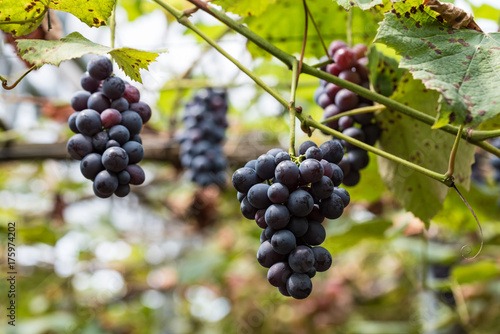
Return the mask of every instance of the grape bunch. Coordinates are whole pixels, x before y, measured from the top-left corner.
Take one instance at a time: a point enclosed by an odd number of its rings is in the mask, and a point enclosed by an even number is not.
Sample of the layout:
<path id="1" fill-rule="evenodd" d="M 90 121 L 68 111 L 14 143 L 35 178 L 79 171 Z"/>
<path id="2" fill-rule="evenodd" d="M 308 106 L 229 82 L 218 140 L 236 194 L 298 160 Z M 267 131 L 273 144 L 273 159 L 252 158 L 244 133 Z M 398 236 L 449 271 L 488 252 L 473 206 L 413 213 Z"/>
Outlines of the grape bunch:
<path id="1" fill-rule="evenodd" d="M 179 156 L 182 166 L 188 170 L 189 179 L 203 187 L 215 184 L 222 188 L 226 182 L 226 171 L 227 161 L 223 153 L 222 144 L 228 124 L 226 116 L 228 107 L 227 102 L 227 94 L 224 89 L 207 88 L 198 91 L 193 100 L 186 105 L 183 120 L 186 130 L 179 136 L 180 148 Z"/>
<path id="2" fill-rule="evenodd" d="M 236 190 L 242 214 L 248 219 L 254 219 L 259 227 L 263 229 L 260 239 L 261 243 L 257 253 L 258 262 L 265 268 L 269 268 L 267 277 L 270 284 L 278 288 L 281 294 L 298 299 L 305 299 L 312 291 L 311 278 L 318 272 L 326 271 L 332 265 L 332 258 L 328 250 L 320 246 L 326 238 L 326 233 L 322 223 L 325 219 L 338 219 L 351 199 L 348 192 L 339 186 L 343 179 L 342 169 L 337 165 L 344 156 L 343 146 L 337 141 L 331 140 L 324 143 L 319 147 L 313 141 L 307 141 L 301 144 L 299 150 L 299 157 L 293 157 L 283 150 L 275 148 L 249 162 L 243 167 L 235 171 L 232 177 L 232 183 Z"/>
<path id="3" fill-rule="evenodd" d="M 367 48 L 365 44 L 357 44 L 351 49 L 342 40 L 334 40 L 328 48 L 334 62 L 322 68 L 322 70 L 347 81 L 369 88 L 368 72 L 367 67 L 368 60 L 366 56 Z M 323 118 L 324 120 L 350 110 L 369 106 L 371 103 L 354 93 L 321 79 L 320 84 L 315 93 L 315 102 L 324 109 Z M 380 129 L 374 121 L 374 113 L 364 113 L 350 116 L 343 116 L 339 119 L 325 124 L 330 128 L 341 131 L 345 135 L 374 146 L 380 135 Z M 344 173 L 344 186 L 354 186 L 359 183 L 360 177 L 359 171 L 365 168 L 369 162 L 369 157 L 367 152 L 349 143 L 342 141 L 347 153 L 339 164 Z"/>
<path id="4" fill-rule="evenodd" d="M 76 92 L 71 100 L 71 106 L 75 111 L 68 119 L 69 128 L 75 133 L 68 141 L 67 150 L 70 156 L 77 160 L 81 160 L 80 169 L 84 177 L 93 181 L 93 190 L 96 196 L 103 198 L 107 198 L 114 194 L 122 198 L 130 193 L 130 185 L 141 185 L 145 179 L 145 173 L 138 164 L 145 156 L 140 135 L 141 127 L 151 118 L 151 110 L 148 104 L 140 101 L 140 93 L 135 87 L 112 75 L 113 68 L 111 60 L 104 56 L 94 56 L 87 65 L 87 72 L 81 76 L 81 85 L 84 90 Z"/>

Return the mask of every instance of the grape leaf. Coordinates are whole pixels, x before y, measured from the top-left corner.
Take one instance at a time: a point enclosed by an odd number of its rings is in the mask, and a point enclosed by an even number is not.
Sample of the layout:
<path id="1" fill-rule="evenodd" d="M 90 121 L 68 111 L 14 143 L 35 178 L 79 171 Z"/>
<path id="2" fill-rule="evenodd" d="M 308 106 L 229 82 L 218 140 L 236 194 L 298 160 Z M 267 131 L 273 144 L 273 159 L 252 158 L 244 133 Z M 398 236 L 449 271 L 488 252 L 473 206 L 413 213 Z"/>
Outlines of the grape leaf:
<path id="1" fill-rule="evenodd" d="M 56 10 L 69 12 L 91 27 L 97 27 L 106 25 L 106 21 L 110 16 L 116 0 L 51 0 L 49 7 Z"/>
<path id="2" fill-rule="evenodd" d="M 46 13 L 45 5 L 39 0 L 0 0 L 0 29 L 15 36 L 20 36 L 28 34 L 39 26 Z"/>
<path id="3" fill-rule="evenodd" d="M 262 14 L 267 8 L 271 4 L 275 3 L 277 0 L 216 0 L 212 2 L 222 7 L 226 11 L 243 16 L 254 16 Z"/>
<path id="4" fill-rule="evenodd" d="M 473 126 L 500 114 L 500 98 L 497 87 L 491 83 L 500 81 L 500 33 L 487 34 L 467 29 L 454 30 L 443 21 L 438 14 L 423 6 L 416 0 L 409 1 L 394 4 L 394 9 L 387 14 L 379 29 L 376 40 L 393 48 L 403 57 L 399 66 L 409 69 L 415 78 L 422 80 L 426 87 L 440 92 L 453 111 L 450 120 Z M 441 117 L 446 117 L 444 112 Z"/>
<path id="5" fill-rule="evenodd" d="M 448 160 L 455 137 L 440 130 L 432 130 L 428 125 L 418 122 L 407 116 L 392 110 L 387 110 L 375 115 L 382 130 L 379 146 L 385 151 L 437 172 L 444 173 L 448 166 Z M 440 210 L 448 192 L 448 187 L 431 178 L 392 161 L 379 157 L 378 160 L 381 177 L 397 199 L 401 201 L 406 210 L 410 211 L 428 225 L 431 218 Z M 408 72 L 403 78 L 398 88 L 391 98 L 403 104 L 408 105 L 431 115 L 435 115 L 438 101 L 439 94 L 435 91 L 426 89 L 420 81 L 413 79 Z M 471 166 L 474 160 L 474 146 L 461 140 L 455 164 L 455 180 L 468 189 L 470 181 Z"/>
<path id="6" fill-rule="evenodd" d="M 369 51 L 367 56 L 368 58 L 368 66 L 370 82 L 371 85 L 376 92 L 386 96 L 391 96 L 396 89 L 402 77 L 406 72 L 406 70 L 399 68 L 397 60 L 387 56 L 377 50 L 375 46 L 372 46 Z"/>
<path id="7" fill-rule="evenodd" d="M 149 64 L 154 61 L 161 51 L 155 52 L 149 52 L 125 47 L 123 48 L 112 48 L 95 43 L 87 39 L 77 32 L 73 32 L 60 40 L 61 41 L 33 40 L 29 39 L 19 40 L 18 45 L 19 53 L 23 59 L 39 67 L 45 64 L 50 64 L 58 66 L 63 61 L 81 57 L 86 54 L 92 53 L 101 55 L 109 53 L 124 72 L 128 76 L 132 79 L 142 83 L 139 70 L 148 68 Z"/>
<path id="8" fill-rule="evenodd" d="M 352 7 L 356 6 L 364 10 L 369 9 L 377 5 L 383 4 L 383 0 L 335 0 L 337 3 L 347 9 L 349 9 Z"/>
<path id="9" fill-rule="evenodd" d="M 16 37 L 26 35 L 38 27 L 49 9 L 59 10 L 69 12 L 91 27 L 98 27 L 106 24 L 106 21 L 111 14 L 115 0 L 51 0 L 47 5 L 40 0 L 0 0 L 1 9 L 0 12 L 0 29 Z"/>

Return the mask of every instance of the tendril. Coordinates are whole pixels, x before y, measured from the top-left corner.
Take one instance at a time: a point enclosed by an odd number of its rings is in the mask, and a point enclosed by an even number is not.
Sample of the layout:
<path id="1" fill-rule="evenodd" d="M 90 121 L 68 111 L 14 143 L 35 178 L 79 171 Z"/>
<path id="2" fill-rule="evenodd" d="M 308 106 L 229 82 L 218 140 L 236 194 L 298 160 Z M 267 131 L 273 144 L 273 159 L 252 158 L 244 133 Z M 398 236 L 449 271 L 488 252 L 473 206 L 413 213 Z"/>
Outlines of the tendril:
<path id="1" fill-rule="evenodd" d="M 484 238 L 483 234 L 482 227 L 474 211 L 471 207 L 467 201 L 454 184 L 452 184 L 452 186 L 455 190 L 462 200 L 466 205 L 474 217 L 476 221 L 479 228 L 481 238 L 481 242 L 480 247 L 477 253 L 472 257 L 466 257 L 471 254 L 472 250 L 472 247 L 468 244 L 465 245 L 461 247 L 461 254 L 464 259 L 471 260 L 475 259 L 481 252 L 483 247 L 484 242 Z"/>

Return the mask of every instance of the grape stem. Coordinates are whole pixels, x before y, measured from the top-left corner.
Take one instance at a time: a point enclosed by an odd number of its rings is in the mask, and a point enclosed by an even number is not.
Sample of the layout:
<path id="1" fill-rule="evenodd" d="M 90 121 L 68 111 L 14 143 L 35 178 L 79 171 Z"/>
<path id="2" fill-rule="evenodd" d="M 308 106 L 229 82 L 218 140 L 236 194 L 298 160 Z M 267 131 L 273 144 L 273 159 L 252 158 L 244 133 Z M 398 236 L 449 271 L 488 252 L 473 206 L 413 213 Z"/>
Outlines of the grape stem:
<path id="1" fill-rule="evenodd" d="M 461 135 L 463 131 L 463 125 L 460 125 L 459 129 L 459 133 L 457 135 L 453 146 L 450 154 L 449 163 L 448 169 L 445 175 L 450 178 L 453 178 L 455 163 L 456 156 L 458 149 L 461 137 Z"/>
<path id="2" fill-rule="evenodd" d="M 112 11 L 112 13 L 110 19 L 110 30 L 111 48 L 114 48 L 115 46 L 115 42 L 116 36 L 115 38 L 116 26 L 116 11 L 117 1 L 115 1 L 114 4 Z"/>
<path id="3" fill-rule="evenodd" d="M 2 83 L 2 87 L 6 90 L 11 90 L 15 88 L 23 78 L 33 70 L 37 67 L 34 65 L 29 69 L 20 77 L 11 85 L 8 85 L 8 80 L 2 76 L 0 76 L 0 80 Z"/>
<path id="4" fill-rule="evenodd" d="M 307 14 L 311 20 L 312 23 L 315 29 L 321 44 L 324 50 L 325 54 L 328 58 L 328 63 L 331 62 L 332 59 L 330 54 L 319 29 L 316 23 L 312 14 L 309 10 L 307 6 L 306 1 L 304 1 L 304 4 Z"/>
<path id="5" fill-rule="evenodd" d="M 299 65 L 297 61 L 295 61 L 292 66 L 292 76 L 291 93 L 291 97 L 290 102 L 288 106 L 290 121 L 290 131 L 289 148 L 289 152 L 291 156 L 295 156 L 295 140 L 296 130 L 295 132 L 296 124 L 296 120 L 295 99 L 298 80 L 298 67 Z"/>
<path id="6" fill-rule="evenodd" d="M 359 108 L 353 109 L 349 111 L 343 112 L 334 116 L 328 118 L 321 121 L 322 124 L 326 124 L 333 121 L 337 120 L 344 116 L 350 116 L 367 113 L 383 110 L 387 108 L 383 105 L 376 105 L 374 106 L 361 107 Z"/>
<path id="7" fill-rule="evenodd" d="M 346 36 L 347 44 L 351 49 L 353 45 L 352 20 L 353 20 L 353 12 L 352 8 L 349 12 L 348 10 L 346 25 Z"/>
<path id="8" fill-rule="evenodd" d="M 301 73 L 305 73 L 338 85 L 366 98 L 384 105 L 391 109 L 407 115 L 419 121 L 432 126 L 435 122 L 435 118 L 422 112 L 407 106 L 382 95 L 317 69 L 304 63 Z M 235 21 L 222 12 L 212 7 L 207 3 L 201 0 L 186 0 L 217 19 L 254 43 L 260 48 L 266 51 L 281 61 L 291 69 L 295 57 L 285 52 L 261 37 L 242 24 Z M 462 134 L 462 138 L 475 145 L 499 157 L 500 157 L 500 150 L 489 144 L 481 141 L 487 138 L 491 138 L 500 135 L 499 131 L 476 131 L 469 136 L 465 133 Z M 438 129 L 456 136 L 459 128 L 448 124 Z M 164 2 L 161 0 L 154 0 L 159 4 Z"/>

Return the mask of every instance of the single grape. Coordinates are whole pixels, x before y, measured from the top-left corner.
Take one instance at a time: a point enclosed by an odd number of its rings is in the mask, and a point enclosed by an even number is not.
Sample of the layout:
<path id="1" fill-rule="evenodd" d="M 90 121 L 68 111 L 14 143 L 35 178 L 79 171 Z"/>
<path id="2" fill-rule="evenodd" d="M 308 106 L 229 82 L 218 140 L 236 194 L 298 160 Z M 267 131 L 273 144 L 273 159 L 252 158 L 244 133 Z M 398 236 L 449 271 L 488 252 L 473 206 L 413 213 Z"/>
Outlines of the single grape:
<path id="1" fill-rule="evenodd" d="M 360 77 L 359 73 L 355 72 L 354 72 L 350 69 L 346 70 L 344 70 L 339 73 L 338 77 L 341 79 L 354 83 L 358 85 L 362 83 L 361 77 Z"/>
<path id="2" fill-rule="evenodd" d="M 119 184 L 117 188 L 114 193 L 115 195 L 119 197 L 123 197 L 127 196 L 130 192 L 130 188 L 129 184 Z"/>
<path id="3" fill-rule="evenodd" d="M 121 114 L 117 109 L 109 108 L 105 110 L 100 114 L 102 125 L 102 126 L 106 128 L 110 128 L 121 123 L 122 118 Z"/>
<path id="4" fill-rule="evenodd" d="M 336 53 L 332 56 L 336 64 L 342 69 L 351 69 L 356 63 L 356 56 L 352 50 L 348 48 L 342 48 L 335 52 Z"/>
<path id="5" fill-rule="evenodd" d="M 324 169 L 322 165 L 318 160 L 314 159 L 305 159 L 299 167 L 300 177 L 303 182 L 308 183 L 312 183 L 317 182 L 321 179 L 324 174 Z"/>
<path id="6" fill-rule="evenodd" d="M 84 177 L 91 180 L 94 180 L 97 174 L 103 170 L 104 170 L 104 166 L 103 166 L 101 161 L 102 157 L 100 154 L 95 153 L 91 153 L 87 155 L 81 160 L 80 167 L 81 172 Z"/>
<path id="7" fill-rule="evenodd" d="M 103 81 L 102 86 L 102 90 L 105 95 L 110 99 L 114 100 L 120 98 L 125 91 L 125 85 L 124 81 L 120 78 L 115 76 L 110 76 Z"/>
<path id="8" fill-rule="evenodd" d="M 276 230 L 284 228 L 288 224 L 290 220 L 290 212 L 285 205 L 278 204 L 271 204 L 267 209 L 265 215 L 265 220 L 268 226 L 269 226 Z"/>
<path id="9" fill-rule="evenodd" d="M 96 175 L 94 182 L 95 190 L 100 194 L 104 196 L 110 196 L 115 192 L 119 185 L 118 178 L 115 173 L 112 173 L 106 170 L 103 170 Z"/>
<path id="10" fill-rule="evenodd" d="M 102 80 L 98 80 L 91 77 L 88 72 L 86 72 L 81 76 L 80 83 L 83 89 L 91 93 L 93 93 L 98 90 Z"/>
<path id="11" fill-rule="evenodd" d="M 339 218 L 342 214 L 344 209 L 344 205 L 342 200 L 339 196 L 334 193 L 329 197 L 321 200 L 319 206 L 321 214 L 325 216 L 326 218 L 331 219 L 335 219 Z"/>
<path id="12" fill-rule="evenodd" d="M 279 254 L 274 251 L 269 240 L 265 240 L 260 246 L 257 253 L 257 257 L 258 261 L 261 265 L 262 266 L 266 268 L 269 268 L 276 263 L 281 262 L 282 262 L 286 259 L 285 255 Z"/>
<path id="13" fill-rule="evenodd" d="M 102 154 L 105 150 L 107 148 L 106 146 L 109 140 L 109 136 L 107 132 L 103 131 L 96 133 L 92 138 L 92 144 L 94 149 L 97 153 Z"/>
<path id="14" fill-rule="evenodd" d="M 308 222 L 306 218 L 304 217 L 300 217 L 292 216 L 290 219 L 289 223 L 287 224 L 285 228 L 294 234 L 296 238 L 298 238 L 302 236 L 307 232 L 308 226 Z"/>
<path id="15" fill-rule="evenodd" d="M 307 150 L 311 147 L 317 147 L 317 144 L 312 141 L 309 140 L 304 142 L 299 146 L 298 154 L 301 155 L 305 155 Z"/>
<path id="16" fill-rule="evenodd" d="M 277 262 L 270 267 L 267 274 L 267 278 L 270 284 L 276 287 L 286 286 L 287 279 L 293 274 L 293 272 L 287 262 Z"/>
<path id="17" fill-rule="evenodd" d="M 323 159 L 323 155 L 321 151 L 322 150 L 317 147 L 311 147 L 307 149 L 305 153 L 306 159 L 314 159 L 320 161 Z M 300 168 L 299 169 L 300 171 Z"/>
<path id="18" fill-rule="evenodd" d="M 259 177 L 254 169 L 248 167 L 244 167 L 235 171 L 232 177 L 232 183 L 235 189 L 238 191 L 246 194 L 251 187 L 256 184 L 263 181 Z"/>
<path id="19" fill-rule="evenodd" d="M 78 116 L 79 112 L 75 112 L 71 114 L 68 119 L 68 125 L 71 131 L 75 133 L 80 133 L 80 132 L 76 126 L 76 117 Z"/>
<path id="20" fill-rule="evenodd" d="M 334 189 L 334 185 L 332 181 L 329 177 L 325 176 L 323 176 L 319 181 L 312 184 L 311 185 L 311 192 L 313 196 L 317 199 L 322 199 L 330 197 Z"/>
<path id="21" fill-rule="evenodd" d="M 332 174 L 331 179 L 333 183 L 334 186 L 338 186 L 342 183 L 344 178 L 344 174 L 342 170 L 338 165 L 333 164 L 331 165 L 332 169 Z"/>
<path id="22" fill-rule="evenodd" d="M 119 172 L 125 169 L 129 162 L 129 158 L 126 151 L 120 147 L 112 147 L 105 150 L 102 156 L 102 163 L 105 168 L 109 171 L 114 172 Z"/>
<path id="23" fill-rule="evenodd" d="M 129 157 L 129 164 L 135 164 L 139 162 L 143 159 L 144 155 L 144 151 L 143 146 L 139 143 L 134 141 L 130 141 L 125 143 L 122 147 L 127 153 Z"/>
<path id="24" fill-rule="evenodd" d="M 91 77 L 97 80 L 103 80 L 110 76 L 113 71 L 113 67 L 110 59 L 104 56 L 95 56 L 91 58 L 87 65 L 87 71 Z"/>
<path id="25" fill-rule="evenodd" d="M 125 170 L 123 170 L 117 174 L 119 182 L 119 184 L 129 184 L 131 178 L 129 173 Z"/>
<path id="26" fill-rule="evenodd" d="M 290 253 L 288 259 L 288 263 L 293 271 L 296 273 L 305 273 L 309 271 L 314 265 L 315 260 L 313 251 L 309 246 L 300 245 L 293 249 Z"/>
<path id="27" fill-rule="evenodd" d="M 125 169 L 130 175 L 131 179 L 130 180 L 130 184 L 134 185 L 138 185 L 142 184 L 145 180 L 145 174 L 142 168 L 139 166 L 135 164 L 130 164 L 132 165 L 128 165 Z"/>
<path id="28" fill-rule="evenodd" d="M 106 144 L 105 149 L 107 149 L 111 147 L 121 147 L 120 143 L 117 141 L 113 139 L 109 139 Z"/>
<path id="29" fill-rule="evenodd" d="M 264 229 L 268 227 L 267 223 L 265 221 L 265 215 L 266 209 L 259 209 L 255 214 L 254 218 L 256 222 L 256 223 L 260 228 Z"/>
<path id="30" fill-rule="evenodd" d="M 346 174 L 344 175 L 343 184 L 346 186 L 354 186 L 358 184 L 360 180 L 360 174 L 358 170 L 351 169 L 348 174 Z"/>
<path id="31" fill-rule="evenodd" d="M 286 152 L 283 151 L 276 154 L 275 159 L 276 165 L 283 161 L 287 160 L 291 160 L 291 159 L 290 155 Z"/>
<path id="32" fill-rule="evenodd" d="M 268 198 L 267 193 L 270 186 L 262 183 L 259 183 L 252 186 L 249 190 L 247 194 L 247 198 L 252 206 L 258 209 L 265 209 L 269 207 L 272 203 L 270 199 Z"/>
<path id="33" fill-rule="evenodd" d="M 273 178 L 276 166 L 276 164 L 275 157 L 269 154 L 264 154 L 258 157 L 255 165 L 255 169 L 259 177 L 264 180 Z"/>
<path id="34" fill-rule="evenodd" d="M 283 149 L 279 148 L 273 148 L 271 149 L 267 152 L 266 153 L 273 156 L 274 157 L 276 157 L 278 153 L 286 153 Z"/>
<path id="35" fill-rule="evenodd" d="M 117 110 L 121 112 L 128 110 L 130 106 L 128 101 L 123 97 L 119 97 L 121 98 L 116 99 L 111 102 L 110 108 L 116 109 Z"/>
<path id="36" fill-rule="evenodd" d="M 125 90 L 123 94 L 123 98 L 127 100 L 130 104 L 134 103 L 139 102 L 140 98 L 140 93 L 138 89 L 132 85 L 126 83 L 125 86 Z"/>
<path id="37" fill-rule="evenodd" d="M 333 57 L 338 50 L 349 47 L 348 46 L 344 41 L 340 40 L 335 40 L 331 42 L 328 49 L 330 56 Z"/>
<path id="38" fill-rule="evenodd" d="M 341 198 L 344 206 L 345 208 L 350 202 L 350 196 L 348 192 L 343 188 L 339 187 L 335 187 L 333 192 Z"/>
<path id="39" fill-rule="evenodd" d="M 317 272 L 323 272 L 327 270 L 331 267 L 333 261 L 330 252 L 326 249 L 320 246 L 316 246 L 318 247 L 313 247 L 312 250 L 314 254 L 315 262 L 314 266 Z"/>
<path id="40" fill-rule="evenodd" d="M 276 167 L 275 172 L 275 181 L 281 183 L 290 188 L 296 187 L 298 183 L 299 173 L 299 167 L 293 162 L 289 160 L 281 161 Z"/>
<path id="41" fill-rule="evenodd" d="M 320 149 L 321 149 L 323 155 L 323 159 L 324 159 L 332 163 L 337 164 L 341 161 L 344 155 L 344 151 L 342 146 L 339 141 L 334 140 L 330 140 L 320 145 Z"/>
<path id="42" fill-rule="evenodd" d="M 93 149 L 92 145 L 92 141 L 90 137 L 82 134 L 76 134 L 68 140 L 67 146 L 67 150 L 70 156 L 74 159 L 78 160 L 82 160 L 88 154 L 92 153 Z"/>
<path id="43" fill-rule="evenodd" d="M 277 231 L 273 235 L 271 239 L 271 243 L 273 250 L 279 254 L 285 255 L 291 252 L 295 247 L 296 239 L 293 233 L 288 230 L 285 229 Z"/>
<path id="44" fill-rule="evenodd" d="M 134 111 L 129 110 L 122 113 L 122 118 L 121 125 L 125 126 L 129 131 L 131 135 L 134 135 L 139 133 L 142 127 L 143 123 L 141 118 L 138 113 Z"/>
<path id="45" fill-rule="evenodd" d="M 348 160 L 351 165 L 351 168 L 355 170 L 360 170 L 366 168 L 369 163 L 369 157 L 367 151 L 366 151 L 358 149 L 356 150 L 352 150 L 348 152 L 347 157 Z"/>
<path id="46" fill-rule="evenodd" d="M 336 94 L 334 102 L 341 111 L 345 111 L 350 110 L 354 108 L 358 105 L 359 101 L 359 97 L 354 93 L 353 92 L 346 89 L 342 89 Z"/>
<path id="47" fill-rule="evenodd" d="M 314 201 L 311 195 L 307 192 L 303 190 L 299 189 L 292 192 L 289 197 L 287 204 L 288 209 L 291 214 L 300 217 L 304 217 L 308 215 L 313 209 Z"/>
<path id="48" fill-rule="evenodd" d="M 141 117 L 142 123 L 143 124 L 147 123 L 151 117 L 152 113 L 150 106 L 144 102 L 134 102 L 136 103 L 131 103 L 130 108 L 130 110 L 135 111 Z"/>
<path id="49" fill-rule="evenodd" d="M 121 145 L 125 144 L 129 139 L 130 137 L 130 133 L 128 129 L 125 126 L 121 125 L 116 125 L 112 127 L 111 127 L 109 131 L 109 138 L 115 140 Z"/>
<path id="50" fill-rule="evenodd" d="M 248 197 L 244 197 L 240 205 L 240 210 L 245 218 L 250 219 L 254 219 L 258 209 L 254 208 L 249 202 L 247 198 Z"/>
<path id="51" fill-rule="evenodd" d="M 92 136 L 96 134 L 101 131 L 102 125 L 99 113 L 94 110 L 90 109 L 84 109 L 78 113 L 77 118 L 76 116 L 75 124 L 80 133 L 88 136 Z"/>
<path id="52" fill-rule="evenodd" d="M 326 233 L 325 229 L 321 223 L 313 221 L 312 220 L 309 224 L 307 232 L 301 237 L 303 241 L 309 245 L 319 245 L 324 242 L 324 241 L 326 237 Z"/>
<path id="53" fill-rule="evenodd" d="M 72 108 L 76 111 L 81 111 L 87 108 L 87 103 L 89 98 L 91 94 L 87 91 L 77 91 L 72 97 L 70 103 Z"/>
<path id="54" fill-rule="evenodd" d="M 110 108 L 111 103 L 108 97 L 107 97 L 101 92 L 96 92 L 92 94 L 91 94 L 87 102 L 87 107 L 88 109 L 92 109 L 100 113 L 101 112 L 106 109 Z"/>
<path id="55" fill-rule="evenodd" d="M 279 204 L 283 203 L 287 201 L 289 196 L 289 192 L 288 188 L 284 185 L 280 183 L 277 182 L 272 184 L 269 188 L 267 192 L 267 196 L 270 200 L 272 203 Z"/>

